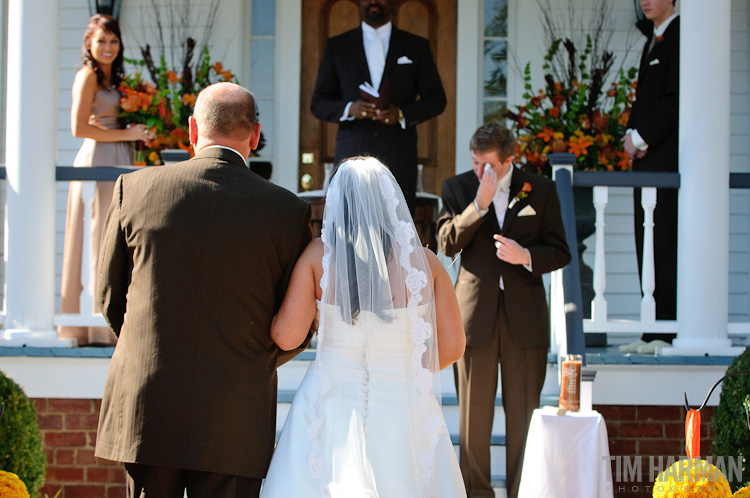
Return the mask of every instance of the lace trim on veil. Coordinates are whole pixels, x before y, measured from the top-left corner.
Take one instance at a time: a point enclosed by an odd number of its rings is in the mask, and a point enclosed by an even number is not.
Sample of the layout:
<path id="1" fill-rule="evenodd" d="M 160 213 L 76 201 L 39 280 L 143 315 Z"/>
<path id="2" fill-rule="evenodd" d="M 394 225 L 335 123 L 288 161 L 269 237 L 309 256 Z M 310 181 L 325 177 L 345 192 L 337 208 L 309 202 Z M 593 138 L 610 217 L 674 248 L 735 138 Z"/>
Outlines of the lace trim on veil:
<path id="1" fill-rule="evenodd" d="M 419 412 L 423 421 L 423 431 L 428 440 L 427 448 L 420 457 L 419 461 L 421 472 L 420 477 L 426 490 L 431 490 L 430 496 L 440 496 L 431 489 L 431 478 L 435 469 L 435 450 L 441 425 L 441 417 L 431 413 L 430 406 L 435 397 L 432 390 L 433 373 L 423 365 L 423 355 L 427 350 L 426 343 L 433 335 L 432 325 L 418 314 L 417 307 L 423 298 L 422 292 L 429 282 L 426 273 L 413 267 L 410 256 L 416 250 L 412 242 L 415 234 L 412 223 L 398 219 L 396 208 L 398 201 L 393 184 L 385 177 L 380 178 L 381 187 L 388 197 L 387 212 L 391 222 L 396 226 L 396 242 L 401 247 L 399 264 L 408 272 L 405 281 L 408 292 L 407 312 L 411 322 L 411 335 L 414 347 L 412 354 L 412 365 L 416 373 L 416 385 L 420 393 L 419 404 Z"/>
<path id="2" fill-rule="evenodd" d="M 386 177 L 380 177 L 380 186 L 387 199 L 387 215 L 390 221 L 396 228 L 395 239 L 400 248 L 400 266 L 406 270 L 407 276 L 405 280 L 408 293 L 407 311 L 411 324 L 410 334 L 413 344 L 411 363 L 414 369 L 417 389 L 419 394 L 418 411 L 423 423 L 422 429 L 428 443 L 426 450 L 419 456 L 420 479 L 424 489 L 428 490 L 429 497 L 440 497 L 440 492 L 432 488 L 432 479 L 435 469 L 435 452 L 442 423 L 440 415 L 436 415 L 430 408 L 434 404 L 435 396 L 432 389 L 434 372 L 423 366 L 423 356 L 427 349 L 426 342 L 433 337 L 433 326 L 418 314 L 418 305 L 423 299 L 422 292 L 428 284 L 428 278 L 425 272 L 417 269 L 411 264 L 411 255 L 416 250 L 412 241 L 417 237 L 412 224 L 397 217 L 396 207 L 399 202 L 394 186 Z M 319 436 L 324 424 L 324 399 L 332 389 L 331 379 L 324 372 L 325 355 L 321 355 L 321 345 L 325 339 L 325 320 L 326 306 L 322 301 L 319 305 L 320 323 L 318 331 L 318 349 L 315 360 L 318 382 L 318 391 L 315 403 L 315 416 L 309 430 L 309 436 L 311 443 Z M 308 468 L 310 475 L 320 483 L 321 489 L 327 497 L 335 490 L 329 487 L 332 468 L 331 461 L 323 455 L 317 454 L 312 444 L 308 456 Z M 324 297 L 328 286 L 330 258 L 333 248 L 331 244 L 331 227 L 327 226 L 324 215 L 321 231 L 321 236 L 324 246 L 320 286 Z M 328 209 L 338 209 L 339 203 L 338 196 L 329 194 L 326 200 Z M 409 493 L 402 498 L 413 498 Z"/>

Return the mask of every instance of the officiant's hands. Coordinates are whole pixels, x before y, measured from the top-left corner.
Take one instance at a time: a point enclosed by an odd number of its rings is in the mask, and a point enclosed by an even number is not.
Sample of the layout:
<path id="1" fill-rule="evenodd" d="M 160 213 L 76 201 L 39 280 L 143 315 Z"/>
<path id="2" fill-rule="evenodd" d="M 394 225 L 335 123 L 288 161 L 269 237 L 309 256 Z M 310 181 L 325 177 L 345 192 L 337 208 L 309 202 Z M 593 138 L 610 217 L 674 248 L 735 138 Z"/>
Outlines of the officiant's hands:
<path id="1" fill-rule="evenodd" d="M 394 125 L 399 123 L 399 111 L 397 107 L 392 105 L 385 109 L 377 109 L 376 104 L 360 99 L 353 102 L 349 109 L 349 116 L 355 119 L 370 119 L 378 121 L 386 125 Z"/>
<path id="2" fill-rule="evenodd" d="M 399 123 L 399 115 L 398 108 L 394 104 L 385 109 L 376 109 L 373 118 L 374 119 L 386 125 L 393 125 Z"/>
<path id="3" fill-rule="evenodd" d="M 352 104 L 349 109 L 349 116 L 358 119 L 375 119 L 376 107 L 374 103 L 359 99 Z"/>

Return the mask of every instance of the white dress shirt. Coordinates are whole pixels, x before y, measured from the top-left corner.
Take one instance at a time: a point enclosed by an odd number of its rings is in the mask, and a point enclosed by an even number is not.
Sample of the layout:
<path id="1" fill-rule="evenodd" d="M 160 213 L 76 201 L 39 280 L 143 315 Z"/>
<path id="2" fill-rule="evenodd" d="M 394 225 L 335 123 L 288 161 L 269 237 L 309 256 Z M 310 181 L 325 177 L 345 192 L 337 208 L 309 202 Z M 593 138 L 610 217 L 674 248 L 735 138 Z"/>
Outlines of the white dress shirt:
<path id="1" fill-rule="evenodd" d="M 361 23 L 363 35 L 363 43 L 372 85 L 375 89 L 379 88 L 382 78 L 385 65 L 385 61 L 388 52 L 392 30 L 392 24 L 390 21 L 376 30 L 364 22 Z M 372 62 L 374 57 L 372 44 L 378 41 L 376 35 L 383 47 L 383 56 L 382 65 L 377 76 L 373 75 L 374 70 Z M 353 102 L 348 102 L 339 121 L 350 121 L 356 118 L 349 115 L 349 110 Z"/>
<path id="2" fill-rule="evenodd" d="M 502 229 L 509 202 L 509 190 L 511 185 L 512 177 L 515 166 L 512 162 L 509 170 L 503 177 L 498 180 L 496 191 L 493 197 L 493 202 L 492 202 L 500 229 Z M 521 265 L 530 272 L 532 271 L 531 253 L 526 249 L 529 259 L 528 265 Z M 481 213 L 475 199 L 474 204 L 480 215 L 485 216 L 487 212 Z M 499 282 L 500 289 L 504 289 L 504 283 L 501 275 Z"/>

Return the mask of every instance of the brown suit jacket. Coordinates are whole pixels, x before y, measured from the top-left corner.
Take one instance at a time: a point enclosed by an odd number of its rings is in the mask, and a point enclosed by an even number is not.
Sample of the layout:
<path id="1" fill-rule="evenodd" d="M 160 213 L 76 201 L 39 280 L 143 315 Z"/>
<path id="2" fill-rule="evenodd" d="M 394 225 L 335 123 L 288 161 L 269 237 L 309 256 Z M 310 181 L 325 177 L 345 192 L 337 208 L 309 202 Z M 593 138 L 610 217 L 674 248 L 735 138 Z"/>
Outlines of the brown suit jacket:
<path id="1" fill-rule="evenodd" d="M 144 169 L 118 178 L 101 243 L 97 294 L 104 316 L 119 339 L 111 361 L 102 402 L 95 456 L 111 460 L 213 472 L 259 478 L 265 475 L 274 445 L 277 383 L 276 369 L 279 351 L 270 337 L 270 323 L 283 298 L 295 261 L 311 239 L 309 204 L 288 191 L 270 183 L 250 171 L 236 153 L 223 148 L 209 148 L 188 161 L 174 165 Z"/>
<path id="2" fill-rule="evenodd" d="M 525 182 L 530 182 L 532 189 L 525 198 L 517 202 L 506 213 L 503 229 L 500 230 L 493 204 L 483 218 L 472 204 L 480 183 L 474 172 L 470 171 L 446 180 L 442 190 L 443 207 L 438 222 L 438 245 L 445 254 L 452 257 L 461 251 L 461 265 L 455 289 L 459 304 L 467 337 L 467 346 L 480 347 L 487 341 L 493 328 L 497 310 L 499 290 L 499 279 L 502 274 L 505 292 L 504 299 L 510 332 L 519 347 L 549 347 L 549 317 L 545 291 L 541 275 L 569 264 L 570 260 L 555 185 L 551 180 L 516 168 L 513 173 L 509 196 L 509 204 L 519 192 Z M 493 236 L 496 232 L 516 241 L 530 251 L 533 273 L 522 266 L 509 264 L 497 259 Z M 517 216 L 528 205 L 537 213 L 531 216 Z"/>

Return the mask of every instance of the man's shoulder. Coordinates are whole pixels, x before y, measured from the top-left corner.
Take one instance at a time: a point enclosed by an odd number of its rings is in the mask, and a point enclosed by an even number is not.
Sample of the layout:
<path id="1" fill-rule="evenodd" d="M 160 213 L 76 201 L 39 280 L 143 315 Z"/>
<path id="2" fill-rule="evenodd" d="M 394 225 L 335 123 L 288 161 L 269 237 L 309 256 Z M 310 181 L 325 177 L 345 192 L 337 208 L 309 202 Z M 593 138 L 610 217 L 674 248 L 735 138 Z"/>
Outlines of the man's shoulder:
<path id="1" fill-rule="evenodd" d="M 458 174 L 452 177 L 446 178 L 445 182 L 452 185 L 456 185 L 460 184 L 471 183 L 476 176 L 473 170 L 470 170 L 463 173 Z"/>
<path id="2" fill-rule="evenodd" d="M 394 27 L 392 33 L 392 42 L 407 44 L 417 46 L 429 46 L 429 40 L 419 35 L 406 31 L 399 29 Z"/>
<path id="3" fill-rule="evenodd" d="M 351 43 L 351 40 L 359 36 L 361 37 L 362 30 L 361 26 L 357 26 L 357 27 L 350 30 L 334 36 L 328 38 L 327 42 L 329 46 L 333 46 L 335 47 L 345 45 Z"/>

